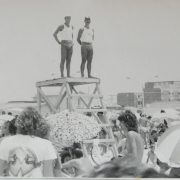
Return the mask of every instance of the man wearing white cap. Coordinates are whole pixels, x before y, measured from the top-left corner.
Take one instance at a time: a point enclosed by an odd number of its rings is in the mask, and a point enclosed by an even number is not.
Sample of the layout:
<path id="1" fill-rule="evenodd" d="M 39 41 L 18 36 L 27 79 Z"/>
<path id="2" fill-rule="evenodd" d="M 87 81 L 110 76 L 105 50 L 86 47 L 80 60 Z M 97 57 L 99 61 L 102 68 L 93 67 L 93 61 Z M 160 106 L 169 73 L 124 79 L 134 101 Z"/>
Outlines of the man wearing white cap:
<path id="1" fill-rule="evenodd" d="M 85 26 L 79 30 L 78 36 L 77 40 L 78 42 L 81 46 L 82 63 L 81 64 L 81 76 L 84 77 L 84 70 L 86 61 L 87 59 L 87 64 L 88 78 L 95 78 L 91 76 L 91 66 L 93 55 L 93 47 L 92 43 L 94 39 L 94 31 L 91 27 L 90 29 L 90 24 L 91 20 L 90 17 L 85 17 Z"/>
<path id="2" fill-rule="evenodd" d="M 65 16 L 65 23 L 59 26 L 53 35 L 56 40 L 61 46 L 61 61 L 60 65 L 61 77 L 64 77 L 64 64 L 66 60 L 67 77 L 70 77 L 70 67 L 71 59 L 73 51 L 73 26 L 70 25 L 71 17 L 71 16 L 67 15 L 69 16 Z M 60 42 L 57 36 L 57 35 L 60 31 L 61 33 L 61 40 Z"/>

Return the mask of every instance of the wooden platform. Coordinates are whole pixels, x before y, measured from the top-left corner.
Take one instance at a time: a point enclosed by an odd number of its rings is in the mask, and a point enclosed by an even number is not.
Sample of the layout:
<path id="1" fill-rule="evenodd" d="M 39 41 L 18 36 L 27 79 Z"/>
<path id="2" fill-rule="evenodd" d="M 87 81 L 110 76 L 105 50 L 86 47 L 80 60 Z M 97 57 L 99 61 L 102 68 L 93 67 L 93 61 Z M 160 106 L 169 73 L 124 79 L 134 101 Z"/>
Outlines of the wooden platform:
<path id="1" fill-rule="evenodd" d="M 74 86 L 87 84 L 100 83 L 100 79 L 90 78 L 80 78 L 72 77 L 74 78 L 69 78 L 65 77 L 67 78 L 61 78 L 48 80 L 42 81 L 36 83 L 36 87 L 54 86 L 62 86 L 65 82 L 69 84 L 70 86 Z"/>
<path id="2" fill-rule="evenodd" d="M 109 143 L 107 144 L 112 144 L 113 150 L 115 155 L 117 156 L 118 154 L 117 148 L 115 143 L 114 136 L 112 130 L 112 125 L 107 117 L 107 111 L 100 86 L 100 79 L 90 78 L 57 78 L 59 79 L 54 79 L 50 80 L 42 81 L 36 83 L 38 108 L 39 112 L 41 112 L 41 98 L 43 98 L 51 112 L 53 113 L 57 113 L 60 106 L 64 98 L 67 97 L 68 103 L 68 108 L 70 112 L 77 112 L 84 113 L 91 112 L 91 113 L 97 121 L 99 123 L 100 127 L 104 129 L 107 133 L 109 135 L 107 135 L 109 139 L 101 139 L 100 142 Z M 48 98 L 43 92 L 41 88 L 42 87 L 56 87 L 58 86 L 60 87 L 60 91 L 55 104 L 52 104 L 50 100 Z M 95 88 L 92 94 L 82 94 L 77 91 L 75 87 L 76 86 L 81 85 L 85 85 L 87 84 L 95 84 Z M 75 107 L 72 101 L 73 98 L 77 98 L 77 96 L 82 103 L 83 103 L 85 108 L 81 109 Z M 99 109 L 95 109 L 91 108 L 91 105 L 94 98 L 98 98 L 99 99 L 101 104 L 101 108 Z M 84 156 L 87 156 L 87 152 L 85 144 L 89 143 L 93 143 L 93 140 L 84 140 L 83 143 L 83 150 Z M 105 123 L 102 122 L 96 114 L 98 112 L 103 112 Z M 83 99 L 84 97 L 88 97 L 88 102 Z"/>

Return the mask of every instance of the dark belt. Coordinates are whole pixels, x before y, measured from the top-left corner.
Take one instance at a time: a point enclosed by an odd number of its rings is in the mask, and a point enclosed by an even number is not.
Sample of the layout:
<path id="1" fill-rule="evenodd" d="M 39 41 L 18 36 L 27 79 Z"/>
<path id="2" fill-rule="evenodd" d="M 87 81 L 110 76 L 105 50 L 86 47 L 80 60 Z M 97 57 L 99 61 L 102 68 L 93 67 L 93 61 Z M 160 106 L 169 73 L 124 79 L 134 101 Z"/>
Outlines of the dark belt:
<path id="1" fill-rule="evenodd" d="M 90 42 L 82 42 L 82 45 L 92 45 L 92 43 Z"/>
<path id="2" fill-rule="evenodd" d="M 72 43 L 74 41 L 70 40 L 63 40 L 60 42 L 68 43 Z"/>

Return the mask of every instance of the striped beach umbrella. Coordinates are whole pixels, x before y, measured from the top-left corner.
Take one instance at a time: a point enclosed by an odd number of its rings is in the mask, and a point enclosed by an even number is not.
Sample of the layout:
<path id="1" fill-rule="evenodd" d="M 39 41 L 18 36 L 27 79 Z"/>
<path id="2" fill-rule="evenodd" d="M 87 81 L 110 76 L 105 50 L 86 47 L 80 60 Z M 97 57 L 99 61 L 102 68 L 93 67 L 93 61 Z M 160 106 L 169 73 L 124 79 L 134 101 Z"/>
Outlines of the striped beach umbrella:
<path id="1" fill-rule="evenodd" d="M 155 152 L 157 156 L 160 161 L 168 164 L 169 166 L 174 167 L 180 167 L 180 124 L 173 126 L 168 129 L 160 138 L 157 143 L 156 150 Z"/>

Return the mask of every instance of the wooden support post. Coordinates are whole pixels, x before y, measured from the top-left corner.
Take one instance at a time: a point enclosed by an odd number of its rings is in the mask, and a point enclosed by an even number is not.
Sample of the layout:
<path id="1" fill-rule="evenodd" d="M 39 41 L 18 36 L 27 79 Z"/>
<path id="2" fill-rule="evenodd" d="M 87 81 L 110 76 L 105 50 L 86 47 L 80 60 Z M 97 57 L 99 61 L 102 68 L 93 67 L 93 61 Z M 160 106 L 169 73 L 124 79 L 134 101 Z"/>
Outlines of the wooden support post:
<path id="1" fill-rule="evenodd" d="M 64 84 L 63 84 L 61 88 L 60 92 L 55 104 L 55 109 L 56 107 L 57 111 L 60 105 L 60 102 L 63 96 Z"/>
<path id="2" fill-rule="evenodd" d="M 37 102 L 38 110 L 41 111 L 41 98 L 43 98 L 51 112 L 57 112 L 59 107 L 64 99 L 67 95 L 68 104 L 68 108 L 71 113 L 71 111 L 82 112 L 91 112 L 92 114 L 99 124 L 99 126 L 105 130 L 108 134 L 108 139 L 100 139 L 99 142 L 110 143 L 112 144 L 113 150 L 116 157 L 118 155 L 117 148 L 115 142 L 114 136 L 112 130 L 112 126 L 109 121 L 107 117 L 107 112 L 100 87 L 100 80 L 98 79 L 84 78 L 60 78 L 58 79 L 48 80 L 36 83 L 37 91 Z M 61 85 L 61 89 L 57 98 L 55 105 L 53 105 L 43 92 L 42 93 L 41 87 L 57 87 Z M 79 85 L 92 84 L 95 83 L 96 85 L 93 94 L 79 94 L 74 87 Z M 78 98 L 82 101 L 86 108 L 87 109 L 74 109 L 72 99 L 74 98 Z M 91 109 L 92 103 L 92 102 L 94 98 L 99 98 L 101 105 L 102 109 Z M 83 140 L 82 145 L 83 152 L 85 157 L 88 157 L 88 152 L 86 145 L 86 143 L 93 143 L 93 140 Z M 104 112 L 104 116 L 105 122 L 101 122 L 101 121 L 97 116 L 95 112 L 99 112 L 100 111 Z M 84 99 L 84 97 L 90 97 L 87 103 Z M 73 95 L 73 91 L 75 92 Z"/>
<path id="3" fill-rule="evenodd" d="M 94 97 L 91 97 L 91 98 L 88 104 L 88 108 L 90 108 L 92 102 Z M 97 86 L 96 86 L 93 92 L 93 94 L 95 94 L 97 90 Z"/>
<path id="4" fill-rule="evenodd" d="M 84 157 L 88 157 L 88 153 L 86 147 L 87 146 L 83 143 L 82 142 L 82 147 L 84 154 L 83 155 Z"/>
<path id="5" fill-rule="evenodd" d="M 79 97 L 79 99 L 83 102 L 86 107 L 87 109 L 88 107 L 88 105 L 82 97 Z M 72 89 L 77 95 L 78 93 L 74 87 L 72 87 Z"/>
<path id="6" fill-rule="evenodd" d="M 113 136 L 112 128 L 111 127 L 107 127 L 108 129 L 108 133 L 110 138 L 113 139 L 114 139 L 114 134 Z M 115 144 L 112 144 L 113 149 L 116 156 L 118 155 L 118 153 L 117 148 Z M 102 94 L 102 91 L 101 91 L 99 83 L 96 83 L 97 90 L 99 94 Z M 100 100 L 102 108 L 105 109 L 106 107 L 105 106 L 105 102 L 104 104 L 103 98 L 100 97 Z M 104 112 L 104 114 L 105 122 L 108 123 L 109 121 L 107 118 L 107 112 Z"/>
<path id="7" fill-rule="evenodd" d="M 71 93 L 70 89 L 69 84 L 66 84 L 66 88 L 68 100 L 68 108 L 70 112 L 73 111 L 74 111 L 74 109 L 72 103 L 71 97 Z"/>
<path id="8" fill-rule="evenodd" d="M 57 103 L 55 108 L 58 109 L 61 104 L 63 100 L 66 96 L 67 92 L 66 94 L 66 91 L 65 91 L 62 96 L 58 103 L 58 105 Z"/>
<path id="9" fill-rule="evenodd" d="M 39 112 L 41 113 L 41 95 L 39 91 L 38 90 L 37 88 L 37 107 Z"/>
<path id="10" fill-rule="evenodd" d="M 50 101 L 49 100 L 38 86 L 37 88 L 38 90 L 42 96 L 42 97 L 45 101 L 49 108 L 51 112 L 56 112 L 57 111 Z"/>
<path id="11" fill-rule="evenodd" d="M 96 116 L 94 112 L 92 113 L 96 120 L 101 124 L 103 124 L 100 119 Z M 108 129 L 105 127 L 101 127 L 106 131 L 104 132 L 108 133 Z"/>

